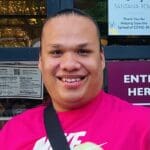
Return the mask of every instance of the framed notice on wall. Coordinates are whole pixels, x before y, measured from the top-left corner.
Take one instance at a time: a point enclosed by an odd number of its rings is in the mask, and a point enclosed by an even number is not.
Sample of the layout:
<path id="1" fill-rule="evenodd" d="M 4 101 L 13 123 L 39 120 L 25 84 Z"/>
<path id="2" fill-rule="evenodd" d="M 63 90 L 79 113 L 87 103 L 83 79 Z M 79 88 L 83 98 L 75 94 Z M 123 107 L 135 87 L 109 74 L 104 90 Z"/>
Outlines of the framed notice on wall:
<path id="1" fill-rule="evenodd" d="M 16 62 L 11 61 L 9 62 L 1 62 L 0 65 L 0 98 L 16 98 L 35 99 L 43 99 L 43 84 L 41 74 L 37 66 L 37 62 L 24 61 Z"/>
<path id="2" fill-rule="evenodd" d="M 140 105 L 149 105 L 150 107 L 150 61 L 109 61 L 111 62 L 107 62 L 108 83 L 108 92 L 119 97 L 128 101 L 135 104 Z"/>
<path id="3" fill-rule="evenodd" d="M 150 0 L 108 0 L 108 35 L 111 36 L 129 36 L 127 35 L 136 36 L 150 36 Z"/>

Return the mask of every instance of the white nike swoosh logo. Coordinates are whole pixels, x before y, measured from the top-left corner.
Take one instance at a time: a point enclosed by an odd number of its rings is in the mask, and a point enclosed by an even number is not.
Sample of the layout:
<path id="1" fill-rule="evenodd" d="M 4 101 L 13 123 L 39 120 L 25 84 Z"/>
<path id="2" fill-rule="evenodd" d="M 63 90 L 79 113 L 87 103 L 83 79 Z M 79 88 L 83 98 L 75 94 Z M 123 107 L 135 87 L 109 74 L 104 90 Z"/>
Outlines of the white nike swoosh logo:
<path id="1" fill-rule="evenodd" d="M 105 142 L 101 144 L 98 145 L 101 147 L 107 144 L 109 142 Z"/>

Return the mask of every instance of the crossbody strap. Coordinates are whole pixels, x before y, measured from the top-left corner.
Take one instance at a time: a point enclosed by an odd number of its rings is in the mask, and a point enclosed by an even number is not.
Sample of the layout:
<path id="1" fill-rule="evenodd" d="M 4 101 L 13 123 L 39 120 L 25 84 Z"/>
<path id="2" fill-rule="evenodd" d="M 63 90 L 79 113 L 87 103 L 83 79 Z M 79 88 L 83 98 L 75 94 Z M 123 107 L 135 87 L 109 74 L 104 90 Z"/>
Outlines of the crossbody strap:
<path id="1" fill-rule="evenodd" d="M 69 145 L 67 142 L 67 141 L 62 128 L 61 126 L 55 110 L 54 111 L 53 105 L 49 105 L 45 108 L 44 113 L 44 122 L 47 134 L 47 136 L 50 142 L 53 149 L 54 150 L 70 150 Z"/>

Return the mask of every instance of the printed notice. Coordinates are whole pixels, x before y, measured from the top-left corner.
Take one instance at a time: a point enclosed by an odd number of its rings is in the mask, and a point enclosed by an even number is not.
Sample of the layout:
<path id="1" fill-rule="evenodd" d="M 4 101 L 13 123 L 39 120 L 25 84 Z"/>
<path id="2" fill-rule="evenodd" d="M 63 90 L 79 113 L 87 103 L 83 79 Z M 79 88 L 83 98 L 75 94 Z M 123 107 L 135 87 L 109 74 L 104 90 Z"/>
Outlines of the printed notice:
<path id="1" fill-rule="evenodd" d="M 146 36 L 150 35 L 150 15 L 149 17 L 150 11 L 150 1 L 148 0 L 109 0 L 108 5 L 108 22 L 109 26 L 108 27 L 108 31 L 109 35 L 131 35 Z"/>
<path id="2" fill-rule="evenodd" d="M 38 99 L 42 99 L 43 97 L 43 84 L 41 74 L 37 66 L 37 63 L 33 62 L 1 62 L 0 65 L 0 98 L 21 98 Z"/>

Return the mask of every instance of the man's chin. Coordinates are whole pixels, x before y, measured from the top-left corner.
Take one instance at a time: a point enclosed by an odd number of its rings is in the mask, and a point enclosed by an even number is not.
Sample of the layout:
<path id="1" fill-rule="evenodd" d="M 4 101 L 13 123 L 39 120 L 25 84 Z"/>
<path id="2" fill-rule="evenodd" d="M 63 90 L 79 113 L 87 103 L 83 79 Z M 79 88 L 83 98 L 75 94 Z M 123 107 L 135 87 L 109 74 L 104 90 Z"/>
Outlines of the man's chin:
<path id="1" fill-rule="evenodd" d="M 65 100 L 64 98 L 64 101 L 65 105 L 71 108 L 71 109 L 75 109 L 80 107 L 86 104 L 87 102 L 88 104 L 88 100 L 83 97 L 77 97 L 73 96 L 75 97 L 72 96 L 72 98 L 67 98 L 67 96 Z"/>

